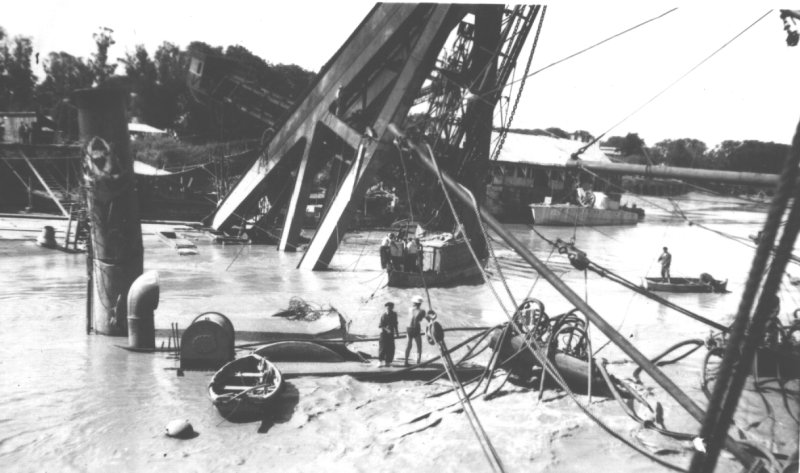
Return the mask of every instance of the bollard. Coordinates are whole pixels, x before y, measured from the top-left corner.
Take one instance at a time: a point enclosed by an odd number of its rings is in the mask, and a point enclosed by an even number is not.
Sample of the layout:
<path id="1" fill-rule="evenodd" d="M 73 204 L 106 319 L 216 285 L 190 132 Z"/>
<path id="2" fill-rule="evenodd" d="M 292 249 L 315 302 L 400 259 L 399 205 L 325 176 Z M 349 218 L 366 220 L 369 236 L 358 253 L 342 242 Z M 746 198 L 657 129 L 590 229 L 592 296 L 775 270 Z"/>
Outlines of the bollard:
<path id="1" fill-rule="evenodd" d="M 154 311 L 158 307 L 160 291 L 158 271 L 147 271 L 137 278 L 129 288 L 127 303 L 127 314 L 129 347 L 138 348 L 155 349 Z"/>
<path id="2" fill-rule="evenodd" d="M 36 245 L 46 248 L 57 248 L 57 243 L 55 239 L 55 232 L 53 226 L 44 226 L 40 235 L 36 239 Z"/>
<path id="3" fill-rule="evenodd" d="M 93 254 L 91 283 L 90 320 L 95 333 L 124 337 L 127 333 L 127 312 L 126 302 L 130 285 L 143 271 L 143 255 L 141 229 L 133 169 L 133 163 L 129 150 L 129 140 L 125 108 L 126 92 L 120 89 L 83 89 L 75 92 L 72 97 L 78 108 L 81 144 L 84 152 L 84 162 L 87 208 L 90 224 L 90 235 Z"/>

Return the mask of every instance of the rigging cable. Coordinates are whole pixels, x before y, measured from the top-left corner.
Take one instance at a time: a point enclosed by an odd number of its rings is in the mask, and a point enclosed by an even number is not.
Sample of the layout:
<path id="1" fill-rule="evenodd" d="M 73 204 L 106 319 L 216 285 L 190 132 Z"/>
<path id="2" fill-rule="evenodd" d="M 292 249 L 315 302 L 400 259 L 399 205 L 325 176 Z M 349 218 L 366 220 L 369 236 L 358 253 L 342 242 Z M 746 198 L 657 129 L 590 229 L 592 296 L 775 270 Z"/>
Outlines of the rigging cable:
<path id="1" fill-rule="evenodd" d="M 745 33 L 773 11 L 774 10 L 770 9 L 760 17 L 713 52 L 668 85 L 640 106 L 620 120 L 575 153 L 572 157 L 577 157 L 590 147 L 596 143 L 609 132 L 640 111 L 670 89 L 675 85 L 717 54 Z"/>
<path id="2" fill-rule="evenodd" d="M 497 452 L 490 440 L 479 419 L 471 403 L 470 398 L 466 393 L 463 386 L 457 376 L 454 364 L 451 357 L 444 340 L 444 333 L 441 326 L 438 322 L 433 322 L 429 335 L 429 342 L 436 344 L 440 350 L 441 356 L 444 363 L 445 371 L 463 407 L 469 423 L 479 442 L 484 454 L 489 462 L 493 471 L 505 472 L 504 468 Z"/>
<path id="3" fill-rule="evenodd" d="M 516 113 L 528 75 L 537 46 L 547 8 L 545 4 L 542 8 L 537 29 L 523 75 L 520 81 L 520 85 L 517 94 L 516 98 L 504 127 L 500 134 L 499 141 L 489 160 L 497 160 L 504 145 L 508 130 L 510 128 Z M 516 82 L 513 78 L 507 85 L 510 85 Z"/>
<path id="4" fill-rule="evenodd" d="M 730 328 L 706 318 L 680 306 L 646 289 L 639 286 L 608 269 L 593 262 L 586 255 L 586 253 L 579 250 L 572 244 L 567 244 L 562 241 L 553 242 L 545 237 L 534 228 L 532 226 L 533 231 L 541 238 L 550 244 L 558 247 L 560 252 L 568 254 L 570 262 L 578 269 L 590 270 L 601 276 L 606 278 L 627 288 L 705 324 L 723 332 L 729 332 Z M 575 250 L 574 254 L 569 252 L 570 247 Z"/>
<path id="5" fill-rule="evenodd" d="M 707 452 L 695 452 L 691 465 L 692 471 L 709 471 L 714 469 L 729 426 L 731 422 L 758 346 L 763 338 L 764 331 L 773 303 L 771 299 L 776 295 L 800 227 L 800 189 L 794 189 L 800 161 L 800 122 L 796 130 L 789 155 L 785 162 L 776 193 L 764 225 L 763 238 L 758 247 L 732 328 L 718 378 L 714 388 L 700 433 L 708 442 Z M 783 231 L 769 271 L 764 281 L 763 273 L 770 257 L 781 220 L 789 208 L 789 219 Z M 788 206 L 790 198 L 793 198 L 792 207 Z"/>
<path id="6" fill-rule="evenodd" d="M 568 395 L 578 408 L 602 429 L 632 449 L 653 461 L 672 470 L 684 472 L 685 470 L 661 459 L 634 444 L 618 433 L 591 412 L 588 407 L 580 403 L 558 370 L 547 357 L 537 342 L 532 339 L 525 339 L 525 346 L 537 359 L 541 365 L 556 381 L 559 385 Z M 524 335 L 511 315 L 506 309 L 492 285 L 487 275 L 481 266 L 479 261 L 471 245 L 467 244 L 475 262 L 480 268 L 486 282 L 495 296 L 504 313 L 509 320 L 508 326 L 519 335 Z M 453 209 L 443 177 L 429 145 L 426 144 L 433 164 L 439 176 L 439 180 L 448 201 Z M 473 196 L 472 203 L 476 204 Z"/>
<path id="7" fill-rule="evenodd" d="M 697 226 L 697 227 L 725 237 L 744 245 L 754 250 L 757 247 L 748 243 L 744 238 L 714 229 L 689 219 L 683 211 L 679 209 L 676 210 L 674 201 L 670 199 L 670 202 L 673 203 L 673 209 L 670 209 L 650 199 L 646 199 L 642 195 L 633 194 L 644 202 L 670 214 L 676 215 L 692 226 Z M 578 169 L 602 181 L 615 188 L 624 192 L 628 190 L 620 186 L 592 171 L 579 165 Z M 790 255 L 790 261 L 796 264 L 800 264 L 800 258 L 794 255 Z M 781 222 L 781 227 L 786 222 Z M 774 254 L 775 248 L 772 249 Z"/>
<path id="8" fill-rule="evenodd" d="M 522 81 L 539 73 L 588 51 L 609 41 L 641 27 L 647 24 L 662 18 L 676 10 L 677 10 L 677 7 L 669 10 L 661 14 L 644 21 L 627 29 L 608 37 L 581 50 L 569 55 L 531 73 L 524 76 L 517 81 Z M 484 93 L 486 94 L 494 92 L 498 89 L 488 91 Z M 504 87 L 512 84 L 515 82 L 508 82 Z"/>

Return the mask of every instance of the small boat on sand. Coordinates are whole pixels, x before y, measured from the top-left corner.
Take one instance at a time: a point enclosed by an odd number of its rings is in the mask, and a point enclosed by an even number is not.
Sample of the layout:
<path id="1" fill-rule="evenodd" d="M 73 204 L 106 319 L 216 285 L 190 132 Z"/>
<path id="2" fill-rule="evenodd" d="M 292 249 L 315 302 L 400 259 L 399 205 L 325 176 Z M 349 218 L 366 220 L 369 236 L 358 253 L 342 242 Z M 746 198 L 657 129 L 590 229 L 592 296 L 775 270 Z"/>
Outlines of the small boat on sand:
<path id="1" fill-rule="evenodd" d="M 213 377 L 209 385 L 208 392 L 210 399 L 223 417 L 238 420 L 256 419 L 263 415 L 274 400 L 278 397 L 284 386 L 284 380 L 282 375 L 275 365 L 266 358 L 255 353 L 232 361 L 223 366 Z"/>
<path id="2" fill-rule="evenodd" d="M 657 277 L 648 277 L 644 278 L 646 288 L 651 291 L 669 292 L 676 293 L 723 293 L 728 292 L 726 288 L 727 284 L 727 280 L 722 281 L 716 280 L 710 277 L 693 278 L 677 277 L 672 277 L 667 280 Z"/>

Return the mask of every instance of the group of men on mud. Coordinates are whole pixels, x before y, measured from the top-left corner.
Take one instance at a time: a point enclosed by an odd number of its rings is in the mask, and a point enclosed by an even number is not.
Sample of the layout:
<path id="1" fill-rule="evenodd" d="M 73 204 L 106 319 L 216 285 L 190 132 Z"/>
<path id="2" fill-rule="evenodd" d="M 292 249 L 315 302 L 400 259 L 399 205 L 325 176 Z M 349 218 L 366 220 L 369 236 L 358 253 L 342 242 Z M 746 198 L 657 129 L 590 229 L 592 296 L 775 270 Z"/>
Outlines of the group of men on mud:
<path id="1" fill-rule="evenodd" d="M 417 353 L 417 364 L 421 363 L 422 349 L 422 321 L 426 319 L 429 325 L 437 317 L 433 310 L 426 311 L 422 308 L 423 298 L 418 295 L 412 298 L 412 305 L 409 309 L 409 319 L 406 331 L 407 342 L 404 366 L 409 366 L 409 359 L 411 352 L 412 344 L 416 343 Z M 381 363 L 381 367 L 389 367 L 394 359 L 395 347 L 395 338 L 400 336 L 398 325 L 398 316 L 394 309 L 394 302 L 385 302 L 385 312 L 381 315 L 379 325 L 380 331 L 379 346 L 379 354 L 378 358 Z"/>
<path id="2" fill-rule="evenodd" d="M 401 234 L 390 233 L 381 241 L 380 251 L 381 269 L 390 269 L 398 271 L 414 272 L 422 269 L 422 247 L 418 238 L 414 237 L 405 237 Z"/>

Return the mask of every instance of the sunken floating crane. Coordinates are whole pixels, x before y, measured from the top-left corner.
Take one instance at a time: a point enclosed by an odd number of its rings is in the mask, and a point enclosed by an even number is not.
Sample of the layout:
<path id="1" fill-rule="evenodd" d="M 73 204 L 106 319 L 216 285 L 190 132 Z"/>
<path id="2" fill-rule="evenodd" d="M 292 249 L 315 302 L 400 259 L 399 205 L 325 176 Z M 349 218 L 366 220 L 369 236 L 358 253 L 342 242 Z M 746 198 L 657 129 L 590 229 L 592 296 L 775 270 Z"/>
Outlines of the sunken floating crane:
<path id="1" fill-rule="evenodd" d="M 296 105 L 269 143 L 263 154 L 219 205 L 210 225 L 216 230 L 228 230 L 241 222 L 255 217 L 255 229 L 268 226 L 285 210 L 286 215 L 279 245 L 281 251 L 294 250 L 299 243 L 300 227 L 315 175 L 326 166 L 331 166 L 332 181 L 321 221 L 299 265 L 301 269 L 314 270 L 327 268 L 367 189 L 375 183 L 377 171 L 395 154 L 387 128 L 389 123 L 405 121 L 411 109 L 421 97 L 434 105 L 427 117 L 433 118 L 446 146 L 457 149 L 463 167 L 462 182 L 475 192 L 483 185 L 490 153 L 492 113 L 512 70 L 527 35 L 541 7 L 468 4 L 398 4 L 377 4 L 321 71 L 307 96 Z M 467 216 L 464 223 L 465 233 L 475 247 L 486 249 L 476 216 Z M 454 36 L 460 49 L 442 54 L 444 45 Z M 466 103 L 463 114 L 455 121 L 448 119 Z M 258 208 L 270 209 L 258 216 Z"/>
<path id="2" fill-rule="evenodd" d="M 89 280 L 90 299 L 87 303 L 87 315 L 90 319 L 89 327 L 99 334 L 118 336 L 127 336 L 127 297 L 131 285 L 143 272 L 143 254 L 142 237 L 132 160 L 129 151 L 129 137 L 125 112 L 126 92 L 118 89 L 88 89 L 75 92 L 73 97 L 79 111 L 80 136 L 84 153 L 84 177 L 86 188 L 87 209 L 91 225 L 91 270 Z"/>

